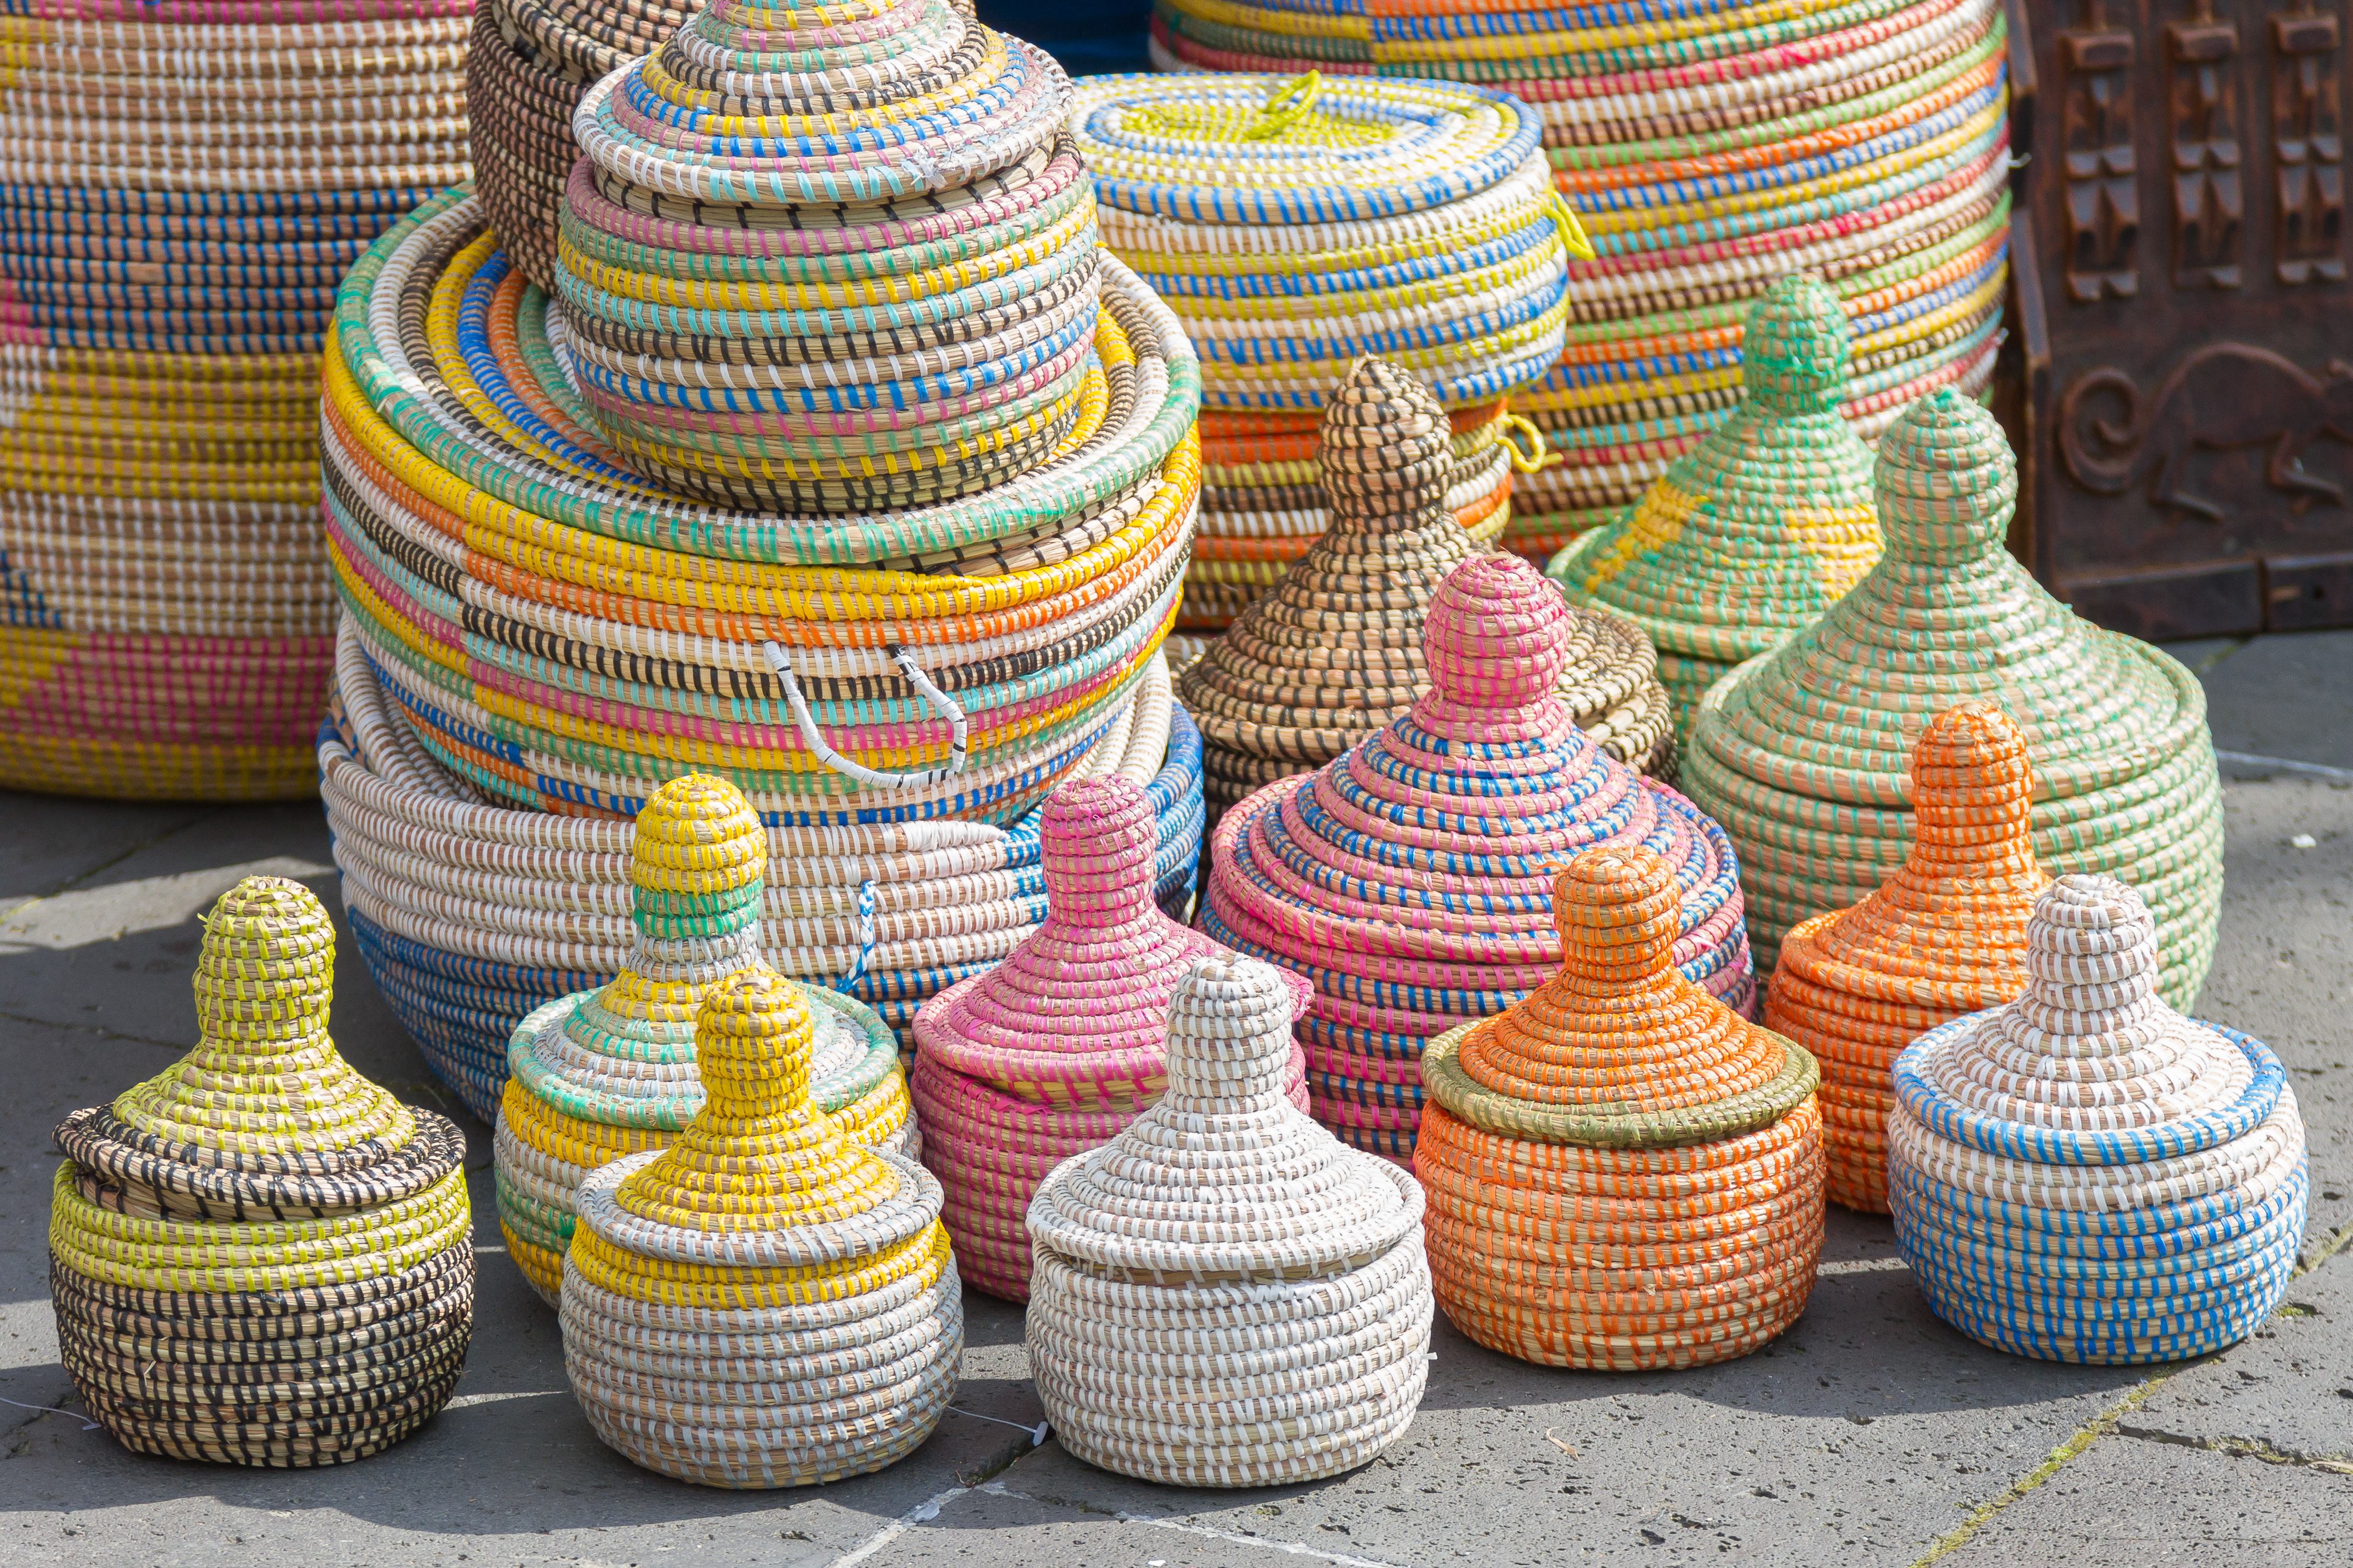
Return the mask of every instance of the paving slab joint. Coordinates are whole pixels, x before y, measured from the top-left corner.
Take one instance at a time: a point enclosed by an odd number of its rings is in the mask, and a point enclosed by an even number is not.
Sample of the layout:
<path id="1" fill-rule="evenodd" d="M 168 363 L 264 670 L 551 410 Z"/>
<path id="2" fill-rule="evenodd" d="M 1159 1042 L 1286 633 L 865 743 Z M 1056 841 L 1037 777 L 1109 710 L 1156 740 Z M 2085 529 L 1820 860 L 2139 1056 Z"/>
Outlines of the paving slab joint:
<path id="1" fill-rule="evenodd" d="M 2200 1437 L 2119 1422 L 2116 1433 L 2121 1436 L 2222 1454 L 2230 1457 L 2251 1458 L 2276 1466 L 2307 1468 L 2333 1474 L 2353 1476 L 2353 1452 L 2342 1451 L 2316 1454 L 2281 1449 L 2259 1438 L 2235 1436 Z"/>

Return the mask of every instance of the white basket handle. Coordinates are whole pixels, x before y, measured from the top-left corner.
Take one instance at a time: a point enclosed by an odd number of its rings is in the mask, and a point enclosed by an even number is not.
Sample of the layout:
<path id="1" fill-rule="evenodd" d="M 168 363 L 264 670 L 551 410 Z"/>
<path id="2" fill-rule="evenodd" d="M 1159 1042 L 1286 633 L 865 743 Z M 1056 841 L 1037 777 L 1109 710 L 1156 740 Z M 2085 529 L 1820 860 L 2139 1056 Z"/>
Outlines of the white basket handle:
<path id="1" fill-rule="evenodd" d="M 839 752 L 822 737 L 797 682 L 787 650 L 772 639 L 762 644 L 769 666 L 782 684 L 805 746 L 828 768 L 862 783 L 886 789 L 914 789 L 963 773 L 967 764 L 967 716 L 964 710 L 927 677 L 898 644 L 885 645 L 885 650 L 918 692 L 949 719 L 953 727 L 951 752 L 946 763 L 917 772 L 892 773 L 866 768 Z"/>

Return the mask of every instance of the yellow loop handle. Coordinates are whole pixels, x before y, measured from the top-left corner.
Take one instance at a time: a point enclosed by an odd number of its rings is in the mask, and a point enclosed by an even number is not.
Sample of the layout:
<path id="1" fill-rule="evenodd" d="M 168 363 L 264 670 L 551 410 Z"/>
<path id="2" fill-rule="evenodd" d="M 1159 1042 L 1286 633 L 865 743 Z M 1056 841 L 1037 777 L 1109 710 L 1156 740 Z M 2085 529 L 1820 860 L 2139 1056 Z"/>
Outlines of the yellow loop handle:
<path id="1" fill-rule="evenodd" d="M 1313 69 L 1280 84 L 1259 111 L 1260 118 L 1240 134 L 1241 141 L 1270 140 L 1279 136 L 1310 114 L 1320 93 L 1321 71 Z"/>
<path id="2" fill-rule="evenodd" d="M 1550 213 L 1570 256 L 1577 260 L 1594 260 L 1598 253 L 1586 235 L 1575 211 L 1561 193 L 1556 190 L 1553 193 Z"/>
<path id="3" fill-rule="evenodd" d="M 1502 420 L 1503 430 L 1500 438 L 1507 451 L 1513 468 L 1519 473 L 1532 474 L 1546 467 L 1565 461 L 1564 455 L 1548 451 L 1546 438 L 1542 431 L 1525 416 L 1507 413 Z M 1525 452 L 1513 436 L 1524 433 L 1530 444 Z"/>

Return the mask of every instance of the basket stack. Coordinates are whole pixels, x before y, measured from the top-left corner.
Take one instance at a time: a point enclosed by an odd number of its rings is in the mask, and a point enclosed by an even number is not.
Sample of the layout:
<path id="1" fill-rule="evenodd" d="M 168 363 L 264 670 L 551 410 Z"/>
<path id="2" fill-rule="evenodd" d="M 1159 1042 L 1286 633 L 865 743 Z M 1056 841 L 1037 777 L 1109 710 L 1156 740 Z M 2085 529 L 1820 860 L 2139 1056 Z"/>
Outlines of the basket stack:
<path id="1" fill-rule="evenodd" d="M 0 787 L 122 797 L 243 800 L 296 797 L 311 787 L 313 732 L 328 686 L 335 600 L 317 528 L 316 364 L 338 278 L 396 216 L 469 174 L 462 61 L 472 0 L 294 0 L 265 6 L 122 0 L 16 0 L 6 25 L 9 72 L 0 112 Z"/>
<path id="2" fill-rule="evenodd" d="M 1872 458 L 1841 414 L 1852 333 L 1835 298 L 1815 277 L 1793 275 L 1781 280 L 1748 314 L 1743 341 L 1741 403 L 1732 416 L 1683 455 L 1649 489 L 1630 518 L 1582 534 L 1546 566 L 1574 604 L 1614 612 L 1641 626 L 1659 651 L 1661 675 L 1673 698 L 1676 735 L 1685 741 L 1704 692 L 1735 665 L 1768 650 L 1814 621 L 1867 572 L 1882 552 L 1872 489 Z"/>
<path id="3" fill-rule="evenodd" d="M 2137 893 L 2107 877 L 2064 874 L 2037 899 L 2028 931 L 2025 995 L 1932 1030 L 1897 1058 L 1888 1137 L 1889 1183 L 1898 1244 L 1935 1312 L 1961 1331 L 2000 1349 L 2041 1359 L 2108 1364 L 2178 1360 L 2205 1354 L 2243 1339 L 2277 1306 L 2295 1270 L 2309 1187 L 2305 1130 L 2281 1062 L 2265 1045 L 2235 1031 L 2181 1016 L 2159 999 L 2158 931 Z"/>
<path id="4" fill-rule="evenodd" d="M 1579 855 L 1555 880 L 1552 905 L 1564 958 L 1558 973 L 1501 1016 L 1455 1029 L 1430 1045 L 1421 1069 L 1430 1095 L 1413 1168 L 1429 1194 L 1430 1265 L 1440 1306 L 1468 1337 L 1498 1352 L 1546 1364 L 1621 1371 L 1703 1365 L 1746 1354 L 1787 1329 L 1805 1309 L 1823 1242 L 1825 1166 L 1816 1063 L 1802 1047 L 1742 1019 L 1674 971 L 1679 898 L 1673 868 L 1647 848 L 1632 845 Z"/>
<path id="5" fill-rule="evenodd" d="M 2221 900 L 2222 814 L 2217 768 L 2199 681 L 2167 653 L 2080 620 L 2036 584 L 2004 547 L 2017 489 L 2016 464 L 1993 417 L 1948 388 L 1918 402 L 1880 444 L 1874 479 L 1885 552 L 1878 564 L 1816 624 L 1726 678 L 1707 694 L 1681 761 L 1680 783 L 1736 845 L 1760 967 L 1799 921 L 1861 902 L 1905 863 L 1914 835 L 1904 771 L 1921 729 L 1936 714 L 1971 697 L 1993 700 L 2027 732 L 2035 786 L 2033 852 L 2051 871 L 2114 872 L 2137 886 L 2159 923 L 2166 996 L 2181 1005 L 2199 990 L 2212 954 Z"/>
<path id="6" fill-rule="evenodd" d="M 1029 472 L 1085 445 L 1106 397 L 1096 351 L 1099 270 L 1094 209 L 1076 150 L 1060 128 L 1071 93 L 1061 68 L 1039 49 L 987 28 L 942 0 L 877 0 L 845 12 L 713 0 L 656 50 L 591 86 L 572 119 L 583 156 L 564 192 L 555 286 L 564 302 L 570 359 L 596 428 L 638 474 L 714 505 L 815 515 L 890 510 L 955 500 Z"/>
<path id="7" fill-rule="evenodd" d="M 61 1358 L 92 1415 L 129 1448 L 171 1458 L 277 1467 L 325 1465 L 364 1458 L 409 1436 L 445 1405 L 462 1373 L 472 1325 L 474 1268 L 462 1134 L 448 1120 L 402 1105 L 345 1065 L 328 1035 L 334 938 L 327 912 L 300 883 L 253 876 L 220 898 L 207 917 L 195 982 L 200 1044 L 170 1069 L 62 1123 L 50 1228 L 50 1280 Z"/>
<path id="8" fill-rule="evenodd" d="M 1678 793 L 1633 773 L 1580 731 L 1556 692 L 1574 620 L 1560 594 L 1524 560 L 1496 552 L 1465 563 L 1442 583 L 1430 602 L 1423 647 L 1432 689 L 1402 717 L 1314 773 L 1270 785 L 1225 815 L 1216 831 L 1202 930 L 1227 947 L 1306 975 L 1316 990 L 1303 1032 L 1314 1117 L 1356 1147 L 1408 1162 L 1423 1100 L 1419 1060 L 1427 1040 L 1505 1009 L 1550 978 L 1561 959 L 1551 915 L 1552 874 L 1569 858 L 1598 846 L 1647 844 L 1664 853 L 1683 892 L 1673 958 L 1684 975 L 1745 1015 L 1755 993 L 1736 863 L 1724 834 Z"/>
<path id="9" fill-rule="evenodd" d="M 1557 360 L 1567 307 L 1564 267 L 1571 253 L 1591 254 L 1551 189 L 1535 112 L 1502 92 L 1429 81 L 1323 81 L 1313 73 L 1302 79 L 1113 76 L 1084 79 L 1071 123 L 1093 179 L 1103 243 L 1166 300 L 1183 321 L 1204 363 L 1205 509 L 1182 611 L 1188 630 L 1220 629 L 1275 584 L 1323 531 L 1342 482 L 1326 479 L 1316 419 L 1356 357 L 1378 355 L 1403 368 L 1449 411 L 1437 472 L 1445 518 L 1478 542 L 1493 542 L 1509 521 L 1514 468 L 1531 468 L 1543 452 L 1531 426 L 1508 416 L 1508 397 L 1540 380 Z"/>
<path id="10" fill-rule="evenodd" d="M 1402 369 L 1369 357 L 1351 364 L 1321 415 L 1329 521 L 1298 561 L 1182 674 L 1178 692 L 1203 729 L 1205 786 L 1211 807 L 1220 812 L 1269 783 L 1321 766 L 1402 714 L 1430 688 L 1420 643 L 1430 596 L 1448 573 L 1482 550 L 1446 510 L 1447 419 L 1432 395 Z M 1653 775 L 1672 763 L 1672 717 L 1649 641 L 1622 619 L 1577 610 L 1559 695 L 1582 728 L 1616 758 Z"/>
<path id="11" fill-rule="evenodd" d="M 811 1101 L 813 1018 L 803 990 L 761 965 L 730 974 L 702 1003 L 695 1044 L 707 1102 L 674 1146 L 628 1155 L 588 1175 L 578 1191 L 579 1222 L 565 1263 L 560 1313 L 567 1374 L 598 1436 L 634 1462 L 676 1479 L 739 1489 L 823 1483 L 882 1468 L 918 1447 L 942 1418 L 957 1380 L 965 1342 L 962 1304 L 936 1181 L 910 1158 L 864 1148 Z"/>
<path id="12" fill-rule="evenodd" d="M 574 1193 L 589 1171 L 628 1153 L 669 1146 L 700 1110 L 705 1097 L 695 1065 L 693 1024 L 702 996 L 726 976 L 757 964 L 767 837 L 742 795 L 717 779 L 693 775 L 664 784 L 639 816 L 631 848 L 632 915 L 638 941 L 621 973 L 607 986 L 548 1003 L 523 1019 L 508 1047 L 511 1076 L 503 1089 L 494 1146 L 499 1215 L 511 1255 L 542 1298 L 555 1304 L 575 1217 Z M 893 1034 L 872 1010 L 849 997 L 813 987 L 805 991 L 813 1024 L 811 1096 L 854 1141 L 913 1156 L 920 1148 Z"/>
<path id="13" fill-rule="evenodd" d="M 1154 20 L 1154 59 L 1162 68 L 1445 79 L 1508 90 L 1535 109 L 1556 187 L 1579 216 L 1599 258 L 1570 266 L 1573 310 L 1562 359 L 1543 384 L 1512 399 L 1566 461 L 1517 482 L 1505 546 L 1542 559 L 1588 528 L 1620 519 L 1676 458 L 1729 416 L 1737 400 L 1743 317 L 1776 279 L 1799 268 L 1820 273 L 1852 322 L 1856 351 L 1843 409 L 1867 441 L 1925 393 L 1946 384 L 1977 395 L 1989 384 L 1998 338 L 2008 239 L 2007 47 L 2002 0 L 1797 0 L 1767 6 L 1708 0 L 1558 7 L 1539 0 L 1499 0 L 1473 6 L 1360 0 L 1161 0 Z"/>
<path id="14" fill-rule="evenodd" d="M 1040 1187 L 1027 1214 L 1035 1253 L 1026 1338 L 1032 1375 L 1056 1437 L 1074 1456 L 1107 1469 L 1175 1486 L 1274 1486 L 1313 1480 L 1362 1465 L 1404 1434 L 1425 1392 L 1433 1305 L 1422 1230 L 1423 1192 L 1403 1170 L 1340 1145 L 1288 1100 L 1294 993 L 1271 966 L 1219 955 L 1195 959 L 1167 1005 L 1166 1095 L 1103 1148 L 1061 1163 Z"/>
<path id="15" fill-rule="evenodd" d="M 700 8 L 700 0 L 675 6 L 638 0 L 479 0 L 465 64 L 477 192 L 512 262 L 540 287 L 553 289 L 556 274 L 557 216 L 569 175 L 580 154 L 572 133 L 572 117 L 587 88 L 614 70 L 653 51 Z"/>
<path id="16" fill-rule="evenodd" d="M 1062 1160 L 1097 1147 L 1119 1132 L 1167 1089 L 1163 1053 L 1170 994 L 1194 958 L 1217 951 L 1208 940 L 1169 919 L 1153 901 L 1153 817 L 1143 790 L 1113 776 L 1064 784 L 1041 813 L 1042 863 L 1050 912 L 1045 922 L 997 966 L 940 992 L 917 1013 L 913 1095 L 924 1134 L 923 1159 L 949 1194 L 944 1215 L 965 1284 L 1009 1300 L 1028 1300 L 1031 1259 L 1023 1218 L 1040 1181 Z M 1287 1079 L 1303 1110 L 1305 1104 L 1303 1058 Z"/>
<path id="17" fill-rule="evenodd" d="M 1905 863 L 1883 886 L 1852 908 L 1812 918 L 1788 932 L 1766 993 L 1765 1026 L 1806 1047 L 1821 1065 L 1820 1099 L 1831 1201 L 1865 1212 L 1888 1213 L 1885 1128 L 1894 1103 L 1890 1073 L 1898 1054 L 1926 1031 L 1961 1016 L 2017 999 L 2026 990 L 2027 921 L 2034 900 L 2050 880 L 2034 858 L 2030 820 L 2033 784 L 2026 736 L 1998 707 L 1973 700 L 1936 717 L 1913 752 L 1909 780 L 1916 837 Z"/>

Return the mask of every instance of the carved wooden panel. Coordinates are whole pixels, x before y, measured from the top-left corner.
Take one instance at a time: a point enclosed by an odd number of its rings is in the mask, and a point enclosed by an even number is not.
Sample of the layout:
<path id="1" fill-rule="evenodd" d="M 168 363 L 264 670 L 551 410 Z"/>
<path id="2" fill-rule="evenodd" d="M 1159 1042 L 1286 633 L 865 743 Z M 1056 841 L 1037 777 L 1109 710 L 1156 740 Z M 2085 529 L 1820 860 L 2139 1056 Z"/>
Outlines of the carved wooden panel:
<path id="1" fill-rule="evenodd" d="M 2041 576 L 2084 614 L 2147 637 L 2187 637 L 2353 622 L 2353 282 L 2348 282 L 2342 126 L 2349 0 L 2012 0 L 2013 143 L 2025 152 L 2011 234 L 2026 502 L 2021 545 Z M 2144 201 L 2164 237 L 2142 254 L 2138 227 Z"/>

